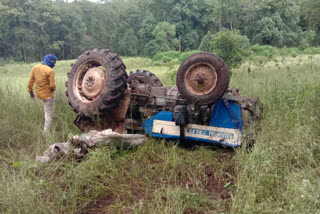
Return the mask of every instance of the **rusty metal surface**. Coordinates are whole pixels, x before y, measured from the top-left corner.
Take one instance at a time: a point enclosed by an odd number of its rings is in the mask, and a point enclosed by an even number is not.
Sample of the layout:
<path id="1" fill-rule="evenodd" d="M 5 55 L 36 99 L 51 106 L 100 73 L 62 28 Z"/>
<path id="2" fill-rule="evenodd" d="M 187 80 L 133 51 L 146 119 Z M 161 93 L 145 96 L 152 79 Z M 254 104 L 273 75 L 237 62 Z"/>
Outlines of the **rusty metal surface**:
<path id="1" fill-rule="evenodd" d="M 102 69 L 98 68 L 95 67 L 88 70 L 85 74 L 82 81 L 81 87 L 82 89 L 80 94 L 86 97 L 87 99 L 92 100 L 93 100 L 98 97 L 101 93 L 105 86 L 105 77 L 104 72 Z"/>
<path id="2" fill-rule="evenodd" d="M 181 95 L 176 87 L 153 87 L 150 85 L 141 83 L 136 81 L 132 81 L 130 85 L 131 95 L 131 103 L 132 103 L 140 107 L 150 108 L 154 108 L 159 109 L 156 111 L 167 110 L 173 110 L 176 105 L 183 103 L 183 104 L 187 104 L 187 100 L 183 99 Z"/>
<path id="3" fill-rule="evenodd" d="M 194 65 L 190 67 L 190 68 L 186 73 L 184 80 L 189 91 L 196 95 L 205 95 L 210 93 L 216 87 L 217 81 L 217 75 L 216 71 L 210 64 L 204 63 L 198 63 Z"/>
<path id="4" fill-rule="evenodd" d="M 227 93 L 231 93 L 231 95 L 236 96 L 240 96 L 239 89 L 235 87 L 230 87 L 232 88 L 228 88 L 226 92 Z"/>
<path id="5" fill-rule="evenodd" d="M 97 98 L 98 98 L 105 86 L 106 80 L 106 76 L 104 70 L 98 67 L 100 64 L 94 61 L 91 62 L 89 61 L 80 66 L 77 73 L 74 77 L 73 86 L 73 90 L 76 97 L 83 102 L 88 103 L 92 102 Z"/>
<path id="6" fill-rule="evenodd" d="M 229 100 L 235 101 L 242 105 L 241 106 L 241 107 L 251 112 L 256 114 L 258 119 L 261 115 L 263 110 L 263 107 L 258 97 L 237 96 L 236 96 L 229 94 L 224 94 L 222 98 Z"/>
<path id="7" fill-rule="evenodd" d="M 242 116 L 242 122 L 244 127 L 248 127 L 250 122 L 249 119 L 249 111 L 242 108 L 241 110 Z"/>
<path id="8" fill-rule="evenodd" d="M 148 71 L 144 70 L 137 70 L 134 72 L 131 71 L 129 76 L 127 80 L 127 82 L 129 85 L 146 84 L 147 84 L 154 87 L 159 87 L 163 86 L 163 85 L 158 77 L 152 73 Z"/>
<path id="9" fill-rule="evenodd" d="M 262 115 L 263 110 L 263 106 L 260 101 L 259 97 L 254 97 L 240 96 L 239 89 L 235 87 L 232 87 L 227 89 L 226 94 L 221 98 L 228 100 L 234 101 L 239 103 L 241 106 L 242 110 L 242 120 L 244 127 L 248 127 L 249 126 L 252 119 L 256 122 L 260 120 Z"/>
<path id="10" fill-rule="evenodd" d="M 143 131 L 142 126 L 143 122 L 142 124 L 142 121 L 140 121 L 132 119 L 126 119 L 125 122 L 125 126 L 127 130 L 134 131 Z"/>
<path id="11" fill-rule="evenodd" d="M 75 125 L 83 132 L 87 132 L 91 130 L 95 130 L 100 131 L 108 129 L 112 129 L 113 131 L 122 134 L 128 133 L 126 132 L 125 123 L 125 119 L 130 101 L 130 96 L 129 92 L 126 92 L 124 97 L 120 102 L 119 108 L 113 110 L 104 115 L 88 117 L 78 115 L 74 122 Z"/>

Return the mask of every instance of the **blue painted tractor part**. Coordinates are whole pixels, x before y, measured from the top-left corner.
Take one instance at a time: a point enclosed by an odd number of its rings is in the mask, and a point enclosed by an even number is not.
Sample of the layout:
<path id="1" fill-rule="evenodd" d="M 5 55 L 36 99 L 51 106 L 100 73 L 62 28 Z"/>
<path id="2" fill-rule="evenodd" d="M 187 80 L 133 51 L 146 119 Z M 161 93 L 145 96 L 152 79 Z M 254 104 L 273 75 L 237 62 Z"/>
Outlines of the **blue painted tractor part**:
<path id="1" fill-rule="evenodd" d="M 143 125 L 143 129 L 149 136 L 157 138 L 173 139 L 177 139 L 189 141 L 197 141 L 233 147 L 236 148 L 241 146 L 244 123 L 252 129 L 253 123 L 256 118 L 253 114 L 253 112 L 250 113 L 250 121 L 242 121 L 248 119 L 241 113 L 247 111 L 241 108 L 241 103 L 234 100 L 228 100 L 224 98 L 220 98 L 213 107 L 213 112 L 209 115 L 210 119 L 208 125 L 194 124 L 186 124 L 181 127 L 176 123 L 177 119 L 174 112 L 162 111 L 144 121 Z M 245 100 L 249 102 L 251 101 Z"/>
<path id="2" fill-rule="evenodd" d="M 238 147 L 241 143 L 241 132 L 243 128 L 241 110 L 241 106 L 232 101 L 227 101 L 230 108 L 227 108 L 225 102 L 221 99 L 219 99 L 214 106 L 213 111 L 211 115 L 209 115 L 210 121 L 208 125 L 188 124 L 182 125 L 182 131 L 176 122 L 173 112 L 163 111 L 148 119 L 143 123 L 143 128 L 146 133 L 152 137 L 172 139 L 179 139 L 183 138 L 186 140 L 195 141 L 199 141 L 218 144 L 222 144 L 228 146 Z"/>
<path id="3" fill-rule="evenodd" d="M 92 49 L 79 56 L 71 71 L 68 75 L 67 90 L 68 101 L 74 111 L 78 114 L 75 123 L 84 133 L 92 129 L 101 130 L 110 128 L 114 131 L 121 133 L 131 132 L 132 133 L 143 132 L 152 137 L 168 139 L 179 139 L 183 141 L 197 141 L 234 147 L 242 146 L 243 135 L 253 129 L 253 124 L 261 119 L 262 106 L 258 98 L 241 96 L 238 89 L 229 87 L 229 72 L 227 66 L 222 59 L 211 53 L 200 52 L 188 57 L 180 66 L 177 72 L 176 83 L 177 87 L 165 87 L 155 75 L 145 70 L 132 71 L 128 77 L 123 62 L 117 54 L 107 49 Z"/>

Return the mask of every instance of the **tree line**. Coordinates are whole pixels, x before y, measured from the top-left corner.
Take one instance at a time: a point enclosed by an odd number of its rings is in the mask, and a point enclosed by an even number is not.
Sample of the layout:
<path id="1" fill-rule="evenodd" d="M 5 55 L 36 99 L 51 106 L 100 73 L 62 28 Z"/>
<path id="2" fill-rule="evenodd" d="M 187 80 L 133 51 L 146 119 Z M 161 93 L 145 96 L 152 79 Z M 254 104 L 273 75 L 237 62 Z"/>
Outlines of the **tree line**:
<path id="1" fill-rule="evenodd" d="M 189 51 L 198 49 L 207 51 L 211 50 L 214 38 L 218 36 L 220 32 L 229 32 L 239 35 L 238 38 L 252 45 L 254 44 L 269 45 L 279 47 L 297 47 L 320 46 L 320 0 L 314 0 L 179 0 L 100 0 L 98 4 L 83 0 L 76 0 L 72 2 L 61 0 L 0 0 L 0 45 L 1 59 L 29 62 L 42 60 L 43 56 L 48 53 L 56 54 L 59 59 L 73 59 L 87 49 L 95 47 L 109 48 L 123 56 L 147 56 L 151 57 L 158 52 L 173 50 Z"/>

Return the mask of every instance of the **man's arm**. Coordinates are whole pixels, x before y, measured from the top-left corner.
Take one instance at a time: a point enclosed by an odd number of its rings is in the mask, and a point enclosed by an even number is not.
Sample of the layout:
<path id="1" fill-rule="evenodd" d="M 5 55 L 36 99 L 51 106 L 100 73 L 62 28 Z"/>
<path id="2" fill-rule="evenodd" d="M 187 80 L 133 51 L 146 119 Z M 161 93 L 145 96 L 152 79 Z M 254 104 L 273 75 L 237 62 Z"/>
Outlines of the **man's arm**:
<path id="1" fill-rule="evenodd" d="M 34 91 L 33 93 L 33 88 L 35 80 L 34 74 L 34 70 L 32 69 L 29 79 L 28 84 L 28 90 L 30 94 L 30 98 L 33 99 L 35 98 Z"/>
<path id="2" fill-rule="evenodd" d="M 55 73 L 53 69 L 50 73 L 49 78 L 49 86 L 52 92 L 55 91 L 56 87 L 55 77 Z"/>

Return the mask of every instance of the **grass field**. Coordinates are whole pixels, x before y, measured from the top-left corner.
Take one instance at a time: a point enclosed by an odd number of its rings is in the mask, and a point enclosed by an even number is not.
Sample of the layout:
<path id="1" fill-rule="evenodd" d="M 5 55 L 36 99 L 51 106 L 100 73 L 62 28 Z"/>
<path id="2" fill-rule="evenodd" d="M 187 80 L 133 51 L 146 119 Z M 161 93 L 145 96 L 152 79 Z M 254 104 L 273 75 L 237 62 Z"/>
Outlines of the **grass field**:
<path id="1" fill-rule="evenodd" d="M 147 143 L 139 148 L 128 150 L 118 150 L 111 148 L 101 148 L 90 152 L 86 159 L 79 162 L 69 157 L 62 160 L 40 165 L 35 160 L 35 156 L 41 154 L 51 143 L 68 141 L 68 136 L 80 133 L 73 123 L 75 116 L 67 102 L 65 83 L 71 64 L 74 60 L 58 62 L 55 68 L 57 84 L 55 115 L 51 134 L 42 136 L 43 118 L 42 103 L 38 100 L 34 101 L 30 100 L 27 91 L 28 76 L 34 64 L 10 64 L 0 68 L 0 173 L 0 213 L 166 213 L 320 213 L 320 168 L 318 164 L 320 160 L 320 125 L 319 121 L 320 111 L 320 55 L 293 57 L 280 57 L 268 62 L 264 57 L 253 57 L 239 68 L 233 71 L 230 86 L 239 87 L 241 95 L 260 97 L 264 107 L 263 117 L 259 129 L 256 134 L 256 144 L 251 151 L 241 148 L 234 151 L 230 149 L 220 149 L 203 146 L 191 148 L 181 147 L 177 143 L 160 141 L 149 139 Z M 123 58 L 128 72 L 138 69 L 148 70 L 156 74 L 166 86 L 174 86 L 176 81 L 171 77 L 180 65 L 173 63 L 167 64 L 155 63 L 151 60 L 142 58 Z M 249 75 L 247 71 L 249 66 L 253 72 Z"/>

